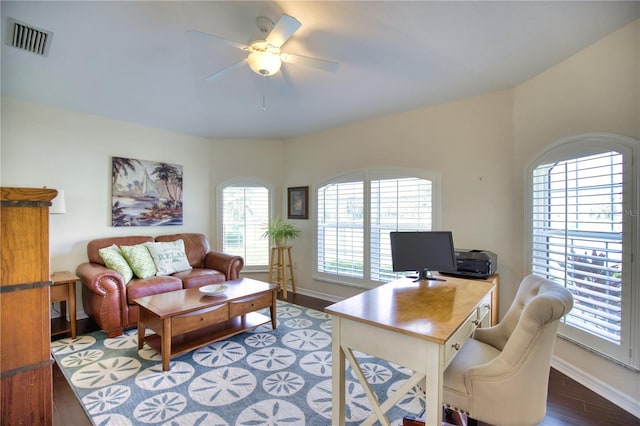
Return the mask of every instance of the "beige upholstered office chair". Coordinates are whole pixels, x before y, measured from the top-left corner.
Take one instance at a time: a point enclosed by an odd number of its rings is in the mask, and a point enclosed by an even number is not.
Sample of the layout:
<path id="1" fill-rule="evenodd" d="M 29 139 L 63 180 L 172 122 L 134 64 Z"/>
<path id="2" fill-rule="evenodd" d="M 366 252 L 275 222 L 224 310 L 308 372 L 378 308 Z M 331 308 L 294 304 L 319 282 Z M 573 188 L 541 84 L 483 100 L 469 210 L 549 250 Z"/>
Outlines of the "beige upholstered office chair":
<path id="1" fill-rule="evenodd" d="M 523 279 L 511 306 L 500 323 L 493 327 L 476 329 L 473 337 L 465 344 L 444 373 L 444 406 L 462 413 L 471 418 L 495 425 L 535 425 L 545 417 L 550 362 L 560 319 L 571 310 L 574 301 L 571 293 L 561 285 L 535 275 L 529 275 Z"/>

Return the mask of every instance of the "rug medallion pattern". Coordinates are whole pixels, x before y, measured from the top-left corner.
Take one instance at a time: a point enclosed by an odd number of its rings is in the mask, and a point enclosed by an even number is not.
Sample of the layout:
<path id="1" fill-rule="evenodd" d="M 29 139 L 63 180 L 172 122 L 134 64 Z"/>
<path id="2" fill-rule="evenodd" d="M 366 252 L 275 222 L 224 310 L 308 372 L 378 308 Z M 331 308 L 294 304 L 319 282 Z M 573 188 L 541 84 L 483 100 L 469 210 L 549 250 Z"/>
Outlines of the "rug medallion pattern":
<path id="1" fill-rule="evenodd" d="M 164 425 L 267 426 L 330 425 L 332 402 L 331 379 L 331 323 L 329 314 L 279 301 L 277 312 L 278 327 L 274 331 L 269 324 L 198 349 L 171 360 L 169 372 L 162 371 L 160 354 L 146 345 L 139 352 L 137 348 L 137 331 L 133 328 L 117 338 L 108 338 L 102 330 L 83 336 L 51 342 L 52 353 L 94 425 Z M 407 380 L 412 372 L 397 365 L 357 352 L 358 362 L 379 399 L 384 399 Z M 358 425 L 371 414 L 370 404 L 356 377 L 347 365 L 347 425 Z M 424 405 L 417 393 L 409 393 L 388 414 L 389 420 L 400 425 L 403 415 L 419 413 Z"/>

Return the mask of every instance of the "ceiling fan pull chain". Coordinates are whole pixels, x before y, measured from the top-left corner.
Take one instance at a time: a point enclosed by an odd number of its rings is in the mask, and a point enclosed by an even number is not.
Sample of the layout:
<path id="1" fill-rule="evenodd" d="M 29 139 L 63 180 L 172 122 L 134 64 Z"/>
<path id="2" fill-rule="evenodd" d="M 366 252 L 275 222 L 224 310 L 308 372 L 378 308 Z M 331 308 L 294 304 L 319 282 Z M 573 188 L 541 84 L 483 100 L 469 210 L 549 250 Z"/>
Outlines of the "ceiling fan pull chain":
<path id="1" fill-rule="evenodd" d="M 262 104 L 262 111 L 265 112 L 266 110 L 266 75 L 263 75 L 263 85 Z"/>

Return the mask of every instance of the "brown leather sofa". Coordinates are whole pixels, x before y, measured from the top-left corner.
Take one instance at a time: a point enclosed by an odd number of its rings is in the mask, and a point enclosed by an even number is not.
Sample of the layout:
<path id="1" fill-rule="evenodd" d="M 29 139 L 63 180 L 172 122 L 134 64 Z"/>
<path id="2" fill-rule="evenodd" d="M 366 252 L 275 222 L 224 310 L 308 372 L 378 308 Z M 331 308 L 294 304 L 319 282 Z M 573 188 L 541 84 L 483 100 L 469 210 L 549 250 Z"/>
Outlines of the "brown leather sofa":
<path id="1" fill-rule="evenodd" d="M 135 298 L 188 288 L 195 288 L 211 284 L 237 279 L 244 265 L 243 257 L 211 251 L 207 238 L 203 234 L 189 233 L 155 236 L 131 236 L 104 238 L 90 241 L 87 246 L 88 261 L 78 266 L 76 272 L 82 283 L 82 299 L 85 313 L 94 319 L 100 328 L 104 330 L 110 338 L 123 334 L 123 330 L 137 325 L 138 317 L 138 306 L 131 301 Z M 183 239 L 188 260 L 193 269 L 179 272 L 166 276 L 154 276 L 143 279 L 134 278 L 126 285 L 120 274 L 106 267 L 99 254 L 99 250 L 112 245 L 125 246 L 135 245 L 147 242 L 164 242 L 173 241 Z"/>

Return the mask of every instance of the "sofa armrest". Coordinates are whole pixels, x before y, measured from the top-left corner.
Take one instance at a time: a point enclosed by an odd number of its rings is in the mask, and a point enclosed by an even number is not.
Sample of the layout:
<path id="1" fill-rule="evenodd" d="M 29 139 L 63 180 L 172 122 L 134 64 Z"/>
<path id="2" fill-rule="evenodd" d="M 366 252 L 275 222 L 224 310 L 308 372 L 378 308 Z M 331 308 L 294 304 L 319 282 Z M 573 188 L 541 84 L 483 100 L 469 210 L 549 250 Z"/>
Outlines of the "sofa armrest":
<path id="1" fill-rule="evenodd" d="M 230 255 L 223 253 L 210 251 L 205 257 L 204 262 L 204 268 L 217 270 L 225 274 L 227 281 L 238 279 L 241 271 L 244 265 L 244 260 L 241 256 L 235 255 Z"/>
<path id="2" fill-rule="evenodd" d="M 126 312 L 126 288 L 124 280 L 120 274 L 104 266 L 94 263 L 86 262 L 79 265 L 76 270 L 76 274 L 80 279 L 83 285 L 82 293 L 84 311 L 96 320 L 99 326 L 109 334 L 113 334 L 118 330 L 122 331 L 123 325 L 123 312 Z"/>
<path id="3" fill-rule="evenodd" d="M 86 262 L 81 264 L 77 268 L 76 273 L 84 285 L 94 292 L 104 296 L 109 294 L 113 294 L 117 292 L 124 293 L 125 286 L 123 277 L 118 273 L 104 266 L 94 263 Z"/>

